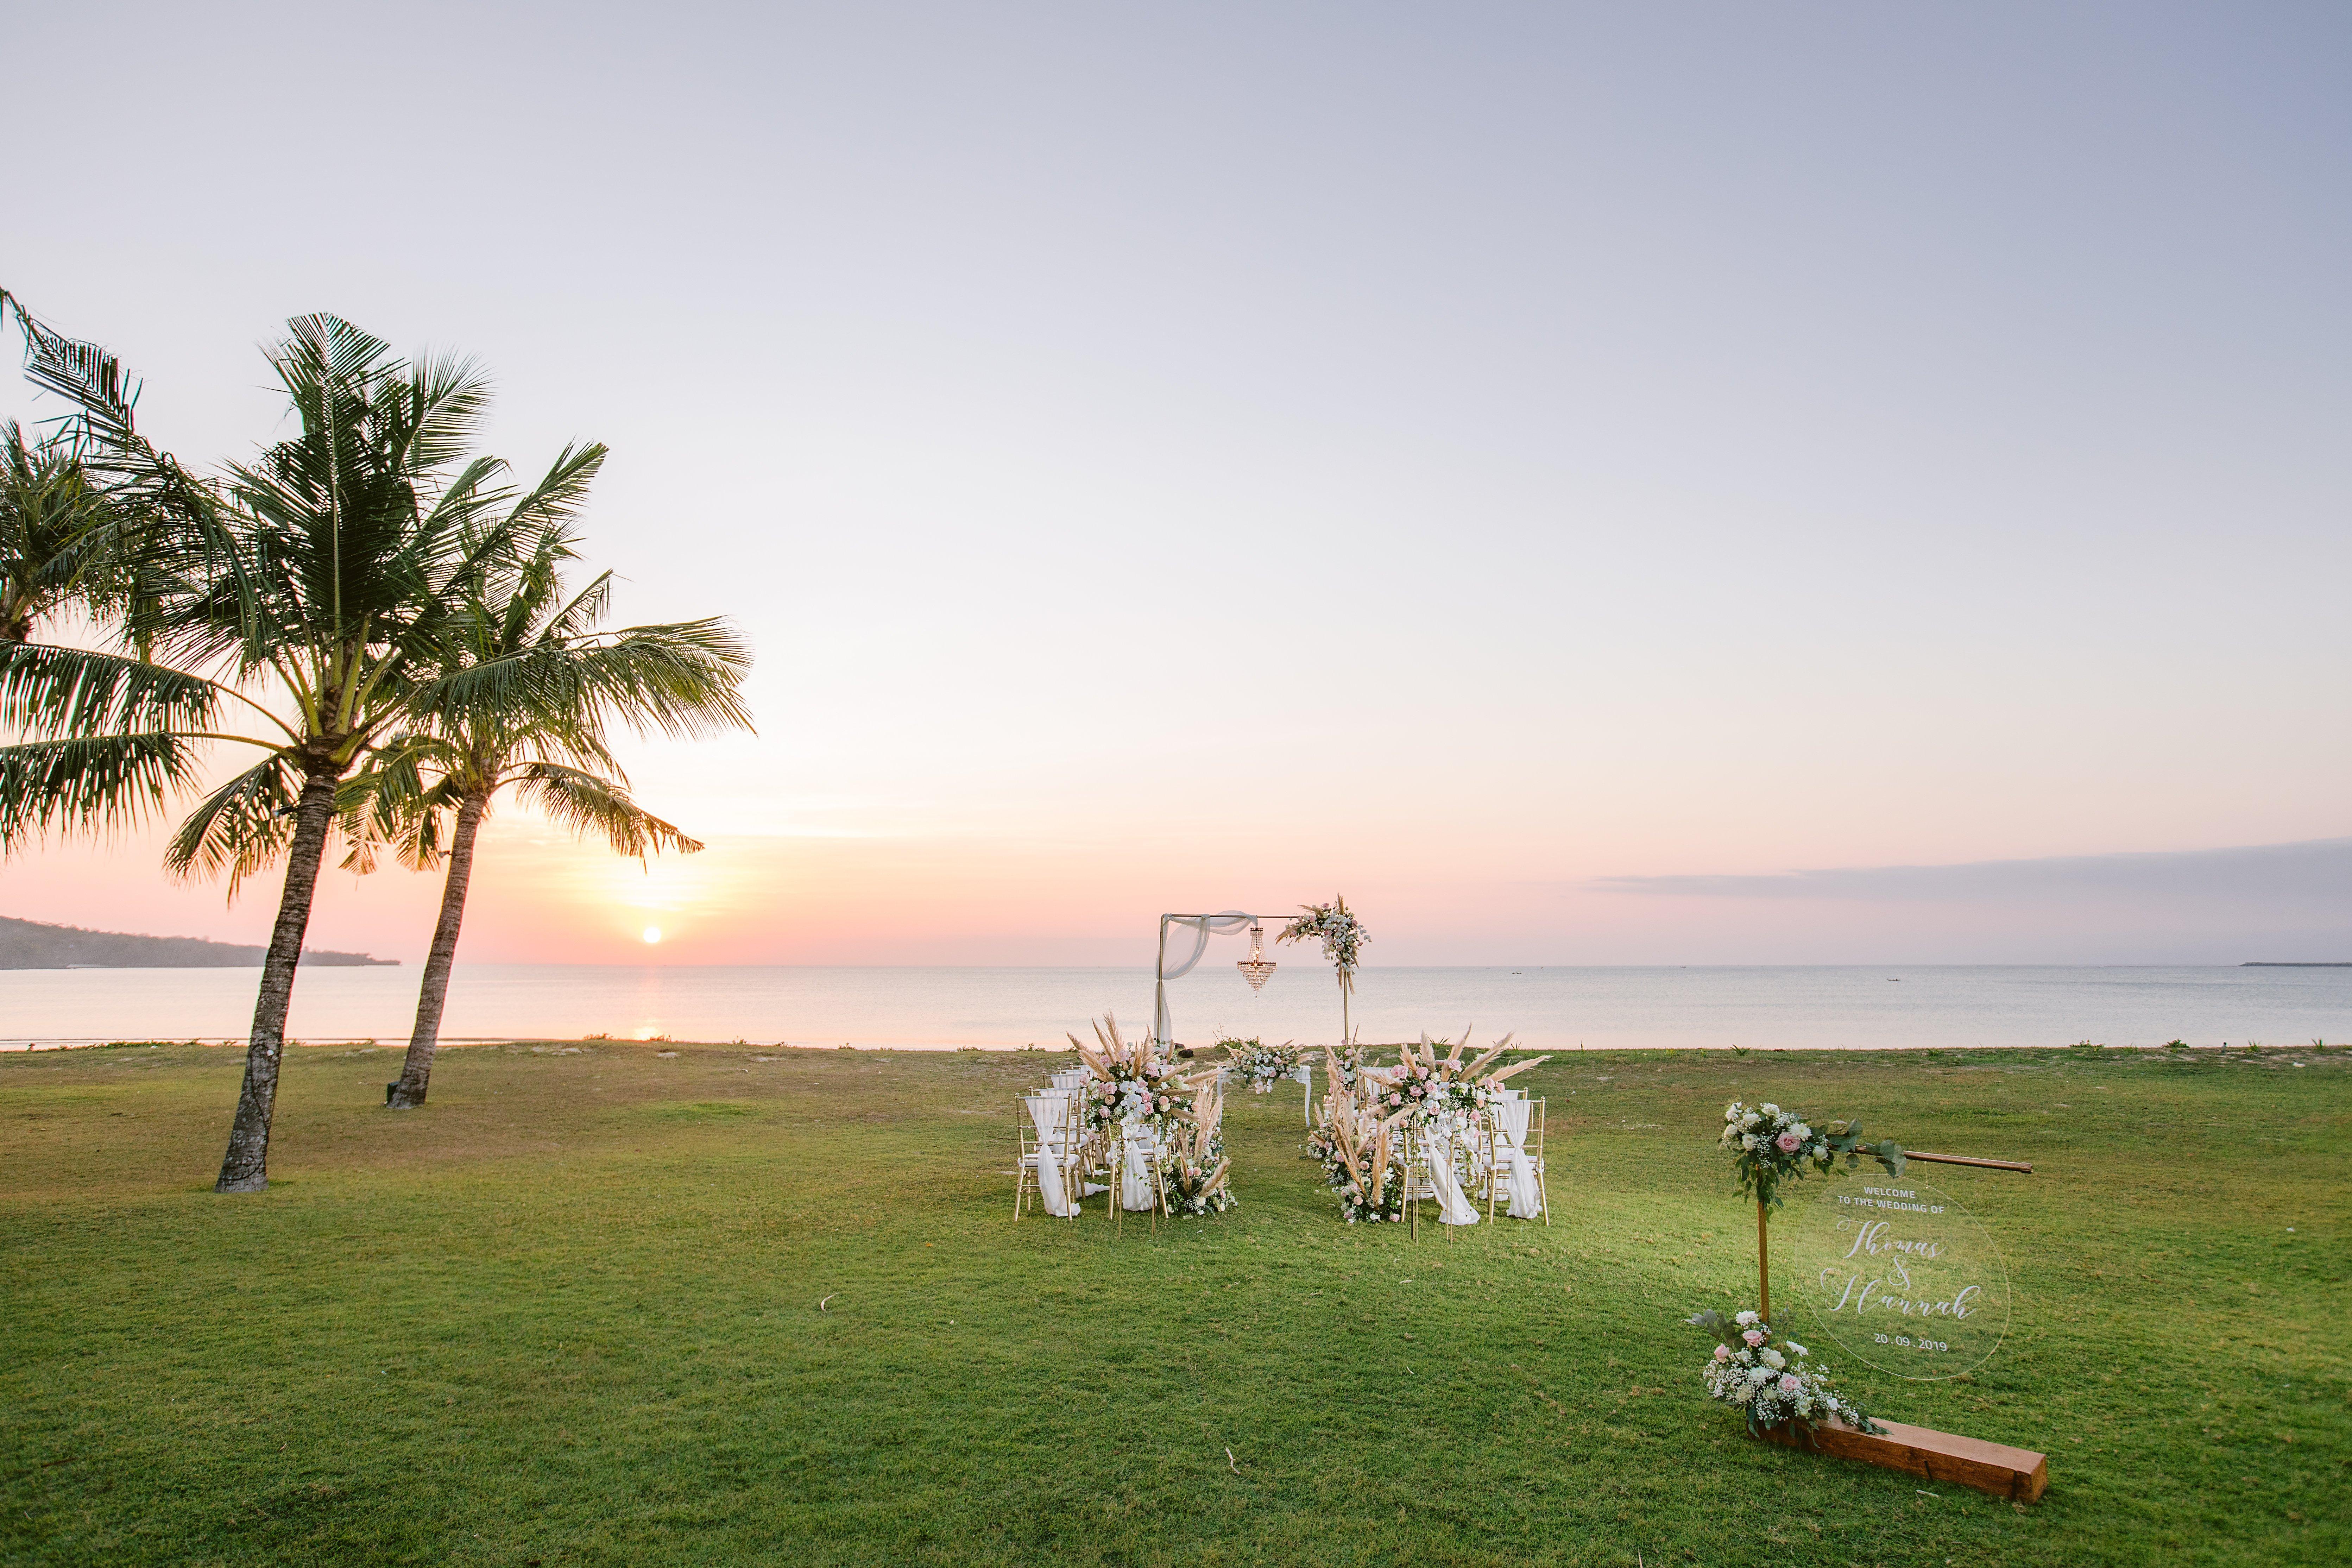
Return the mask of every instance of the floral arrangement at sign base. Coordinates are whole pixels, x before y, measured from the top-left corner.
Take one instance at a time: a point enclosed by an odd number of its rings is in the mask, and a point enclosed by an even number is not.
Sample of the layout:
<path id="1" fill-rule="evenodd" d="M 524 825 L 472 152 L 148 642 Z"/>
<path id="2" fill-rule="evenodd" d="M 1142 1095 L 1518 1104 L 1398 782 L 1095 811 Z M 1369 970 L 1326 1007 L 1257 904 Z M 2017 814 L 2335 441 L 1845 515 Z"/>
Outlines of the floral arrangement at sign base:
<path id="1" fill-rule="evenodd" d="M 1791 1426 L 1809 1434 L 1815 1424 L 1834 1419 L 1865 1434 L 1884 1434 L 1860 1405 L 1837 1388 L 1829 1367 L 1813 1363 L 1806 1347 L 1777 1335 L 1756 1311 L 1741 1311 L 1729 1321 L 1710 1309 L 1685 1321 L 1716 1334 L 1718 1342 L 1702 1374 L 1709 1395 L 1741 1411 L 1751 1436 Z"/>
<path id="2" fill-rule="evenodd" d="M 1226 1052 L 1233 1070 L 1246 1081 L 1252 1093 L 1265 1094 L 1295 1073 L 1300 1058 L 1298 1050 L 1289 1042 L 1270 1047 L 1255 1037 L 1245 1039 L 1222 1038 L 1216 1043 Z"/>

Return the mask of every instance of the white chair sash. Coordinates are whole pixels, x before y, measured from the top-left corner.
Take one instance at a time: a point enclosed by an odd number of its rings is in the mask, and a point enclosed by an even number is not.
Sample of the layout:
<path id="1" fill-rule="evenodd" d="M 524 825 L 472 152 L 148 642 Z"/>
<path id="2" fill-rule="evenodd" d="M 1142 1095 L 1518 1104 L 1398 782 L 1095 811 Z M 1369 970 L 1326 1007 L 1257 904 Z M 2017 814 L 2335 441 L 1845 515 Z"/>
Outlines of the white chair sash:
<path id="1" fill-rule="evenodd" d="M 1058 1217 L 1072 1217 L 1074 1211 L 1064 1165 L 1070 1153 L 1067 1132 L 1070 1101 L 1058 1094 L 1024 1097 L 1024 1107 L 1037 1135 L 1037 1149 L 1033 1157 L 1041 1199 L 1047 1214 Z"/>
<path id="2" fill-rule="evenodd" d="M 1509 1202 L 1508 1213 L 1511 1217 L 1527 1218 L 1540 1217 L 1540 1186 L 1533 1163 L 1524 1150 L 1532 1106 L 1524 1097 L 1495 1100 L 1488 1108 L 1494 1121 L 1497 1158 L 1508 1168 L 1506 1188 Z"/>
<path id="3" fill-rule="evenodd" d="M 1135 1121 L 1127 1124 L 1121 1144 L 1123 1157 L 1120 1173 L 1121 1205 L 1129 1212 L 1147 1212 L 1157 1206 L 1157 1194 L 1148 1159 L 1160 1152 L 1157 1138 L 1150 1128 Z"/>
<path id="4" fill-rule="evenodd" d="M 1424 1137 L 1423 1145 L 1427 1159 L 1429 1180 L 1439 1206 L 1440 1223 L 1457 1226 L 1475 1225 L 1481 1217 L 1462 1189 L 1454 1167 L 1454 1144 L 1458 1133 L 1450 1118 L 1442 1117 Z"/>

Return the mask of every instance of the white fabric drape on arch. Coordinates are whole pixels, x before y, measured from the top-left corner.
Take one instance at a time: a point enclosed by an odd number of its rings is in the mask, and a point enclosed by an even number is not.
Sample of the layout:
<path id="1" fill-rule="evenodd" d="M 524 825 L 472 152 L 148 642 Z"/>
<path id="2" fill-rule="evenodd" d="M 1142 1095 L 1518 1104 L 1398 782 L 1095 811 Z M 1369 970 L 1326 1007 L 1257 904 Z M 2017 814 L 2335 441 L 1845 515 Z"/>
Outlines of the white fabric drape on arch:
<path id="1" fill-rule="evenodd" d="M 1162 916 L 1155 984 L 1153 1039 L 1163 1044 L 1171 1042 L 1171 1026 L 1165 983 L 1188 973 L 1203 957 L 1211 935 L 1232 935 L 1246 931 L 1256 918 L 1243 911 L 1227 910 L 1212 916 Z M 1190 933 L 1191 950 L 1171 966 L 1171 927 Z M 1174 945 L 1181 948 L 1186 940 L 1181 933 L 1175 938 Z"/>

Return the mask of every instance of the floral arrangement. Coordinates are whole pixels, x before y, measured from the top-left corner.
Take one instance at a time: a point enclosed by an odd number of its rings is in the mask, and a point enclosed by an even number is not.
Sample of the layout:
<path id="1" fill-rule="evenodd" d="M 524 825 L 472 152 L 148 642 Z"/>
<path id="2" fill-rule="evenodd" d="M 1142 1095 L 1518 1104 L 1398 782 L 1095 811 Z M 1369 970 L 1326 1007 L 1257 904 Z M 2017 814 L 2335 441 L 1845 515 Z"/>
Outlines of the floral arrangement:
<path id="1" fill-rule="evenodd" d="M 1168 1119 L 1188 1111 L 1201 1083 L 1180 1073 L 1158 1057 L 1149 1038 L 1130 1043 L 1122 1038 L 1114 1016 L 1108 1015 L 1094 1026 L 1097 1044 L 1091 1048 L 1074 1035 L 1069 1036 L 1089 1074 L 1081 1114 L 1089 1135 L 1108 1139 L 1129 1121 L 1143 1121 L 1160 1128 Z"/>
<path id="2" fill-rule="evenodd" d="M 1111 1014 L 1094 1026 L 1097 1043 L 1093 1047 L 1069 1036 L 1089 1074 L 1082 1114 L 1089 1145 L 1098 1150 L 1107 1147 L 1128 1122 L 1147 1123 L 1159 1136 L 1161 1151 L 1160 1170 L 1170 1213 L 1195 1215 L 1222 1212 L 1238 1202 L 1229 1190 L 1230 1163 L 1224 1156 L 1222 1140 L 1222 1101 L 1213 1072 L 1181 1074 L 1156 1055 L 1151 1040 L 1125 1041 Z"/>
<path id="3" fill-rule="evenodd" d="M 1233 1069 L 1246 1081 L 1252 1093 L 1265 1094 L 1295 1072 L 1300 1058 L 1298 1050 L 1289 1044 L 1269 1047 L 1255 1037 L 1246 1040 L 1223 1039 L 1217 1043 L 1227 1051 Z"/>
<path id="4" fill-rule="evenodd" d="M 1512 1044 L 1513 1036 L 1507 1035 L 1465 1067 L 1461 1058 L 1470 1035 L 1467 1028 L 1444 1058 L 1436 1054 L 1445 1041 L 1433 1042 L 1424 1032 L 1417 1048 L 1408 1043 L 1396 1068 L 1373 1069 L 1367 1074 L 1373 1105 L 1385 1116 L 1423 1127 L 1448 1114 L 1467 1119 L 1486 1107 L 1494 1097 L 1494 1090 L 1506 1079 L 1549 1058 L 1535 1057 L 1491 1073 L 1483 1070 Z"/>
<path id="5" fill-rule="evenodd" d="M 1892 1141 L 1864 1144 L 1859 1122 L 1840 1120 L 1815 1130 L 1800 1112 L 1768 1102 L 1753 1106 L 1736 1100 L 1727 1108 L 1718 1145 L 1732 1153 L 1740 1192 L 1768 1209 L 1780 1206 L 1780 1184 L 1802 1177 L 1809 1164 L 1826 1174 L 1842 1153 L 1852 1170 L 1864 1152 L 1875 1159 L 1892 1174 L 1900 1176 L 1906 1161 L 1902 1149 Z"/>
<path id="6" fill-rule="evenodd" d="M 1161 1172 L 1168 1211 L 1173 1215 L 1198 1217 L 1224 1211 L 1239 1202 L 1230 1190 L 1230 1162 L 1224 1153 L 1222 1140 L 1222 1096 L 1212 1082 L 1193 1096 L 1183 1112 L 1169 1119 L 1162 1129 Z"/>
<path id="7" fill-rule="evenodd" d="M 1360 1043 L 1350 1041 L 1335 1047 L 1326 1047 L 1326 1054 L 1328 1088 L 1352 1090 L 1358 1087 L 1359 1077 L 1364 1067 L 1364 1049 Z"/>
<path id="8" fill-rule="evenodd" d="M 1342 989 L 1352 990 L 1352 975 L 1359 966 L 1360 948 L 1370 939 L 1340 896 L 1332 904 L 1302 906 L 1303 913 L 1280 931 L 1276 941 L 1286 943 L 1312 939 L 1319 941 L 1326 957 L 1334 963 Z"/>
<path id="9" fill-rule="evenodd" d="M 1710 1396 L 1740 1409 L 1752 1435 L 1792 1422 L 1810 1432 L 1815 1423 L 1834 1419 L 1864 1433 L 1884 1433 L 1857 1402 L 1837 1389 L 1829 1368 L 1811 1362 L 1807 1347 L 1778 1336 L 1756 1311 L 1741 1311 L 1728 1321 L 1711 1309 L 1685 1321 L 1717 1334 L 1718 1342 L 1702 1375 Z"/>
<path id="10" fill-rule="evenodd" d="M 1337 1089 L 1326 1097 L 1324 1122 L 1309 1141 L 1309 1150 L 1321 1163 L 1326 1181 L 1339 1201 L 1343 1219 L 1348 1223 L 1403 1220 L 1404 1170 L 1402 1161 L 1392 1159 L 1388 1118 L 1358 1104 L 1352 1092 Z"/>

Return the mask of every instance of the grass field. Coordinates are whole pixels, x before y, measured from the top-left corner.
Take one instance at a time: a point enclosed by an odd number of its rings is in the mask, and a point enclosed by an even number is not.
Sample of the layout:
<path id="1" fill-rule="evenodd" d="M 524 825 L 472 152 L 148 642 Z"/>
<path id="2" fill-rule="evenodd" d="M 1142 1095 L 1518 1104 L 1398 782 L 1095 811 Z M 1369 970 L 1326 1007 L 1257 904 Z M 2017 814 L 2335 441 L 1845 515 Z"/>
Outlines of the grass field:
<path id="1" fill-rule="evenodd" d="M 1526 1075 L 1552 1105 L 1554 1226 L 1506 1221 L 1457 1234 L 1343 1227 L 1303 1158 L 1297 1090 L 1237 1100 L 1228 1120 L 1242 1206 L 1217 1219 L 1113 1234 L 1097 1200 L 1079 1223 L 1010 1218 L 1011 1097 L 1060 1058 L 587 1044 L 445 1052 L 425 1111 L 381 1109 L 397 1051 L 316 1047 L 289 1052 L 268 1195 L 212 1195 L 240 1053 L 170 1046 L 0 1058 L 0 1125 L 11 1147 L 0 1195 L 0 1560 L 12 1564 L 1359 1563 L 2316 1564 L 2352 1562 L 2352 1063 L 2343 1052 L 1574 1055 Z M 1753 1441 L 1697 1388 L 1707 1341 L 1678 1318 L 1749 1304 L 1753 1230 L 1711 1140 L 1734 1095 L 1858 1117 L 1909 1146 L 2034 1161 L 2034 1176 L 1937 1173 L 2000 1238 L 2019 1305 L 2009 1343 L 1968 1383 L 1927 1384 L 1842 1367 L 1884 1416 L 2047 1451 L 2053 1481 L 2034 1509 Z"/>

